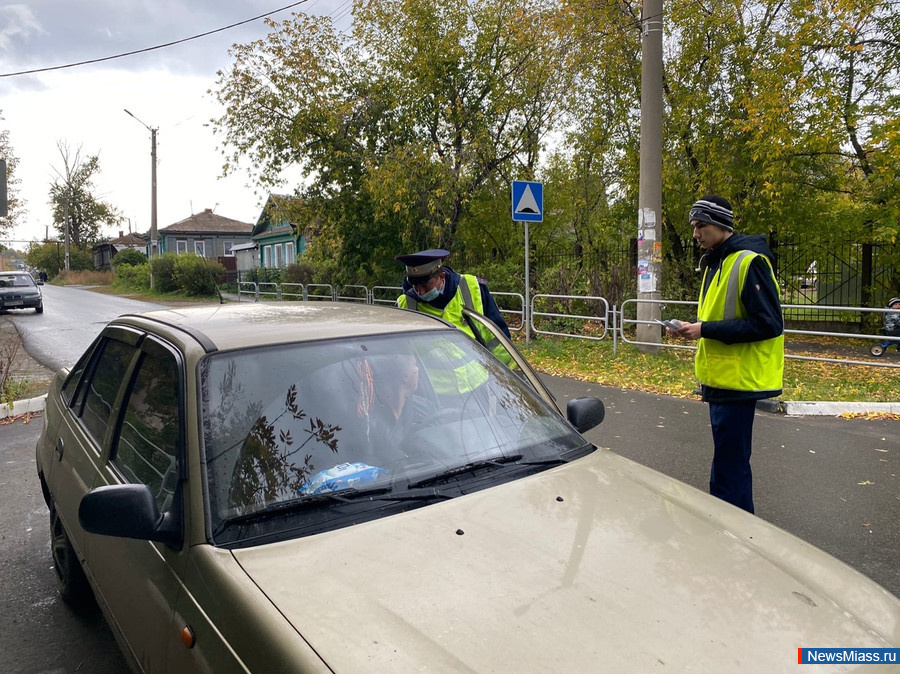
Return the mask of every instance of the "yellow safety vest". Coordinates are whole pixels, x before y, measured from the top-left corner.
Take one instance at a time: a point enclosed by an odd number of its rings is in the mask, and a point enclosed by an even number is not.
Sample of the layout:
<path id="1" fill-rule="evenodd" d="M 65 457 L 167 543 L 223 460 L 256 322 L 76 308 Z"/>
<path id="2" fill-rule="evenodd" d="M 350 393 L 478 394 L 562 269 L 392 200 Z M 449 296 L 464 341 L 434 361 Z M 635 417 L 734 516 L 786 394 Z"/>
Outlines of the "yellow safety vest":
<path id="1" fill-rule="evenodd" d="M 466 274 L 460 274 L 460 282 L 455 295 L 442 311 L 425 302 L 417 302 L 404 293 L 398 298 L 397 303 L 400 308 L 407 308 L 442 318 L 455 326 L 473 339 L 477 339 L 462 314 L 463 307 L 467 307 L 483 315 L 483 306 L 480 289 L 477 277 Z M 439 372 L 432 373 L 433 384 L 438 393 L 458 392 L 463 393 L 470 391 L 487 381 L 488 373 L 482 366 L 465 358 L 464 353 L 460 350 L 459 354 L 454 354 L 458 359 L 451 378 L 444 379 Z M 512 359 L 508 352 L 489 330 L 476 324 L 485 343 L 500 360 L 508 365 Z"/>
<path id="2" fill-rule="evenodd" d="M 754 342 L 730 344 L 708 338 L 700 338 L 695 359 L 695 373 L 698 380 L 708 386 L 723 389 L 745 391 L 775 391 L 783 387 L 784 339 L 783 334 L 773 338 Z M 698 310 L 698 320 L 702 322 L 741 318 L 747 318 L 747 312 L 740 299 L 750 264 L 757 255 L 765 260 L 774 281 L 778 285 L 771 264 L 766 256 L 746 250 L 727 255 L 708 287 L 705 279 L 708 271 L 704 272 Z"/>

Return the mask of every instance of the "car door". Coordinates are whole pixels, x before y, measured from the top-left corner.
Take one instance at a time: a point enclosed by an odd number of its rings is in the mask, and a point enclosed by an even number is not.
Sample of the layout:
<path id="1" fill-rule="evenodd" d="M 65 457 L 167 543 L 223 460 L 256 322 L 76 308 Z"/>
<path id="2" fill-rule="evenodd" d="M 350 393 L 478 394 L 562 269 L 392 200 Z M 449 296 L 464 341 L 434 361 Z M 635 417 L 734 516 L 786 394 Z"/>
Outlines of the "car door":
<path id="1" fill-rule="evenodd" d="M 63 388 L 62 396 L 53 402 L 58 407 L 47 414 L 59 419 L 54 455 L 44 476 L 54 500 L 52 506 L 63 523 L 72 544 L 80 558 L 84 557 L 84 533 L 78 523 L 77 513 L 81 498 L 93 487 L 104 462 L 113 410 L 120 395 L 123 381 L 137 352 L 137 344 L 142 336 L 137 332 L 119 328 L 108 328 L 98 339 L 89 355 L 75 366 Z"/>
<path id="2" fill-rule="evenodd" d="M 128 376 L 128 385 L 120 403 L 107 461 L 100 471 L 95 486 L 122 484 L 147 484 L 161 513 L 170 513 L 180 520 L 184 533 L 185 432 L 184 393 L 185 381 L 183 359 L 176 348 L 148 335 L 140 344 L 139 354 Z M 171 627 L 173 610 L 182 587 L 181 579 L 189 547 L 183 543 L 174 546 L 144 540 L 88 534 L 86 538 L 86 559 L 95 579 L 97 589 L 125 640 L 135 662 L 145 671 L 160 669 L 170 642 L 179 641 L 179 632 Z"/>

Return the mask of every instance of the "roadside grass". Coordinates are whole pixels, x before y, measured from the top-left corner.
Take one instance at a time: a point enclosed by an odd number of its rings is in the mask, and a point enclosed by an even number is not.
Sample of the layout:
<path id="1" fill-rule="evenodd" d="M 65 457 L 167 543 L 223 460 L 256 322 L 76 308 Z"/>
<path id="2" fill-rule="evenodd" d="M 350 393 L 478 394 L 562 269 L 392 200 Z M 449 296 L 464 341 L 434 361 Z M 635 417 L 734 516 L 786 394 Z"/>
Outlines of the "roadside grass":
<path id="1" fill-rule="evenodd" d="M 115 295 L 135 300 L 161 304 L 186 305 L 219 303 L 218 296 L 203 297 L 189 296 L 179 291 L 164 293 L 160 293 L 149 290 L 142 291 L 130 290 L 123 290 L 112 285 L 100 285 L 88 289 L 93 292 L 104 294 Z"/>
<path id="2" fill-rule="evenodd" d="M 542 337 L 527 346 L 519 344 L 520 349 L 533 365 L 542 372 L 595 383 L 606 386 L 631 389 L 683 398 L 692 398 L 697 385 L 693 370 L 693 351 L 680 349 L 662 349 L 656 354 L 641 353 L 634 345 L 619 343 L 615 356 L 611 341 L 595 341 Z M 785 361 L 783 401 L 895 402 L 900 401 L 900 372 L 894 368 L 789 359 Z"/>
<path id="3" fill-rule="evenodd" d="M 112 283 L 115 277 L 114 272 L 110 271 L 104 271 L 82 270 L 77 271 L 69 270 L 63 270 L 50 282 L 54 285 L 66 286 L 69 285 L 108 285 Z"/>

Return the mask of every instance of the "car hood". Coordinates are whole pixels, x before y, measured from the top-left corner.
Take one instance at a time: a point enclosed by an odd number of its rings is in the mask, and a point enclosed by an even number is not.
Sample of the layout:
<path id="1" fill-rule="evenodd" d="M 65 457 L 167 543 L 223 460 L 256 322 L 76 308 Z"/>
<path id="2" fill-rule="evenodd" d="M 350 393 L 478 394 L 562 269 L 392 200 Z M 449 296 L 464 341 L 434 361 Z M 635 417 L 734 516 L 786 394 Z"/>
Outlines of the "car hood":
<path id="1" fill-rule="evenodd" d="M 900 599 L 823 552 L 760 519 L 608 451 L 600 450 L 571 464 L 436 505 L 323 534 L 233 552 L 245 571 L 335 672 L 378 671 L 641 671 L 663 669 L 673 672 L 780 671 L 794 667 L 798 647 L 897 647 L 900 642 Z"/>

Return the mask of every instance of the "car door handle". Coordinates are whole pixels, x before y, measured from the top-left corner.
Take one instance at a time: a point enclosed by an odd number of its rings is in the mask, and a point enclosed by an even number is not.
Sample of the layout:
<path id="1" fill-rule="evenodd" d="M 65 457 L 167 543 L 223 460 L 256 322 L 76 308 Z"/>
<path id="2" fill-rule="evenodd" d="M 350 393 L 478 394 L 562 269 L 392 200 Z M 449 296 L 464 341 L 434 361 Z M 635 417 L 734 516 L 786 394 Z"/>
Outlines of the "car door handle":
<path id="1" fill-rule="evenodd" d="M 62 438 L 58 438 L 56 445 L 56 452 L 58 457 L 58 461 L 61 461 L 64 451 L 64 442 Z"/>

